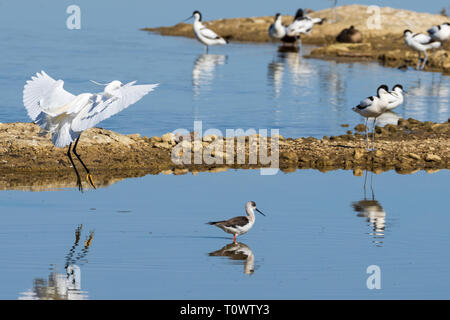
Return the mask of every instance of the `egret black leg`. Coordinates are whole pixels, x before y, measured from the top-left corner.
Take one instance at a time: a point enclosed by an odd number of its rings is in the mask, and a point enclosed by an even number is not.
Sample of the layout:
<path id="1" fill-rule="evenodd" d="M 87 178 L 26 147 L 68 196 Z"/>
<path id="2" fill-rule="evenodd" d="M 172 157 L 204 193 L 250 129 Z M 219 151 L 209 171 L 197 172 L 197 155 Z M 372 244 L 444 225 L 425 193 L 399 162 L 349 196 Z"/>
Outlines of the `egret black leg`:
<path id="1" fill-rule="evenodd" d="M 73 160 L 70 152 L 71 150 L 72 143 L 70 143 L 68 148 L 67 155 L 69 159 L 76 174 L 77 178 L 77 184 L 79 191 L 83 192 L 83 189 L 80 176 Z"/>
<path id="2" fill-rule="evenodd" d="M 86 179 L 91 185 L 95 190 L 96 188 L 96 187 L 93 181 L 92 174 L 91 176 L 90 171 L 88 168 L 84 163 L 79 155 L 76 150 L 77 145 L 79 141 L 81 134 L 80 135 L 75 142 L 73 150 L 73 152 L 76 156 L 86 171 L 87 175 Z"/>

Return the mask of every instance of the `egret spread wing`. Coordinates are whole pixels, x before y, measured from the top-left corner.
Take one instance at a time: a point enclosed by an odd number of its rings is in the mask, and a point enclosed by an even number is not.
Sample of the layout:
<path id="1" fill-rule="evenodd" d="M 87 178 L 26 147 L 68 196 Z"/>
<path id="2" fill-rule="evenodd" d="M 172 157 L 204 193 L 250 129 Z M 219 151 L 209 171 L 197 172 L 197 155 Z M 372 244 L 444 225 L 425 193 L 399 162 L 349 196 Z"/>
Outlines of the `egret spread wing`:
<path id="1" fill-rule="evenodd" d="M 221 38 L 215 33 L 215 32 L 205 27 L 204 27 L 200 29 L 200 32 L 203 37 L 213 40 Z"/>
<path id="2" fill-rule="evenodd" d="M 41 112 L 51 113 L 61 107 L 73 100 L 75 96 L 63 89 L 64 82 L 61 80 L 55 80 L 49 76 L 42 70 L 41 73 L 37 73 L 35 78 L 33 75 L 32 80 L 28 80 L 23 91 L 23 102 L 28 114 L 30 118 L 34 121 Z"/>
<path id="3" fill-rule="evenodd" d="M 72 123 L 72 130 L 79 132 L 92 127 L 98 123 L 108 118 L 140 100 L 144 96 L 153 90 L 159 84 L 143 85 L 134 85 L 135 81 L 133 81 L 116 90 L 112 96 L 103 93 L 95 95 L 95 99 L 92 100 L 92 105 L 78 114 L 74 119 Z"/>

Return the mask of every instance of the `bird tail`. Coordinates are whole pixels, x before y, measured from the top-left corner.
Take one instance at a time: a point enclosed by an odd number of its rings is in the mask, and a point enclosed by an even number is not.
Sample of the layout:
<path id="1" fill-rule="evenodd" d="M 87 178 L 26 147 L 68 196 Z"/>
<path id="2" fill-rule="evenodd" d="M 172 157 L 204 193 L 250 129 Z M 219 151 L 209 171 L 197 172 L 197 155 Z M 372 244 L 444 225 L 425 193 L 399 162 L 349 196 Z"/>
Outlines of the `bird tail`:
<path id="1" fill-rule="evenodd" d="M 439 48 L 441 46 L 441 42 L 437 41 L 429 43 L 430 46 L 435 49 Z"/>
<path id="2" fill-rule="evenodd" d="M 228 36 L 224 36 L 223 39 L 225 40 L 226 44 L 230 43 L 230 41 L 232 38 L 232 36 L 230 35 Z"/>

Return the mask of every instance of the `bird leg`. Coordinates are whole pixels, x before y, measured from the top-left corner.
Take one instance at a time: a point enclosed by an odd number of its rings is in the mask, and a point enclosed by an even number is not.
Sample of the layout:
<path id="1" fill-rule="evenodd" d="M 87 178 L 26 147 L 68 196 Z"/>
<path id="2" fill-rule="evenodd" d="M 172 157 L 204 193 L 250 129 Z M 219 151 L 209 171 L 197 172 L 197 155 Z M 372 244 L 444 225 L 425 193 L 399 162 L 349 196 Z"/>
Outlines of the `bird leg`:
<path id="1" fill-rule="evenodd" d="M 368 134 L 368 125 L 367 127 L 368 122 L 368 118 L 366 118 L 365 121 L 365 127 L 366 139 L 366 143 L 367 151 L 371 151 L 369 149 Z"/>
<path id="2" fill-rule="evenodd" d="M 73 160 L 70 152 L 72 144 L 73 143 L 70 143 L 68 148 L 67 155 L 69 159 L 76 174 L 77 178 L 77 184 L 79 191 L 83 192 L 83 189 L 80 176 Z"/>
<path id="3" fill-rule="evenodd" d="M 418 60 L 416 68 L 416 70 L 419 70 L 420 63 L 421 59 L 421 55 L 419 50 L 418 55 Z"/>
<path id="4" fill-rule="evenodd" d="M 372 147 L 371 151 L 375 151 L 376 150 L 375 147 L 375 127 L 377 119 L 376 116 L 374 119 L 372 131 Z"/>
<path id="5" fill-rule="evenodd" d="M 237 234 L 234 234 L 233 243 L 236 244 L 237 243 L 236 240 Z"/>
<path id="6" fill-rule="evenodd" d="M 424 51 L 425 57 L 422 65 L 421 70 L 423 70 L 427 61 L 428 57 L 428 55 L 426 51 Z"/>
<path id="7" fill-rule="evenodd" d="M 75 144 L 73 150 L 72 150 L 86 171 L 87 174 L 86 179 L 95 190 L 96 188 L 96 187 L 93 181 L 92 174 L 91 176 L 90 171 L 84 163 L 79 155 L 76 150 L 77 145 L 80 138 L 81 134 L 80 134 L 75 142 Z"/>

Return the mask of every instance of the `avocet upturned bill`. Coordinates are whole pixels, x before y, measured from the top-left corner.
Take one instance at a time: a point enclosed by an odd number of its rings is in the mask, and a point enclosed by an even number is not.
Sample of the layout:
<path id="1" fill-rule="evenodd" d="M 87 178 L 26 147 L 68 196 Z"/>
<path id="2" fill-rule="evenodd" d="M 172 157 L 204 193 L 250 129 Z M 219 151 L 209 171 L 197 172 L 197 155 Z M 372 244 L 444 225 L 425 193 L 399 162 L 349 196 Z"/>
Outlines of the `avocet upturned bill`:
<path id="1" fill-rule="evenodd" d="M 388 105 L 389 101 L 389 88 L 385 85 L 381 85 L 377 90 L 377 96 L 371 96 L 361 101 L 356 107 L 352 108 L 352 110 L 358 113 L 365 118 L 366 142 L 368 152 L 369 151 L 373 151 L 375 148 L 369 149 L 368 134 L 368 128 L 367 126 L 368 118 L 374 118 L 373 124 L 372 145 L 374 148 L 375 130 L 375 126 L 377 118 L 378 117 L 387 110 Z"/>
<path id="2" fill-rule="evenodd" d="M 253 201 L 247 202 L 245 207 L 247 216 L 240 216 L 223 221 L 212 222 L 208 222 L 207 224 L 216 226 L 226 232 L 234 235 L 233 242 L 236 243 L 236 239 L 237 235 L 240 235 L 244 234 L 250 230 L 255 222 L 255 216 L 254 211 L 256 211 L 264 216 L 266 215 L 256 208 L 256 203 Z"/>
<path id="3" fill-rule="evenodd" d="M 194 18 L 194 22 L 193 26 L 194 34 L 198 41 L 205 45 L 206 52 L 208 52 L 208 47 L 215 45 L 223 45 L 228 43 L 228 41 L 222 37 L 218 36 L 215 32 L 210 29 L 206 28 L 202 23 L 202 14 L 197 10 L 193 12 L 192 16 L 186 19 L 185 21 Z"/>
<path id="4" fill-rule="evenodd" d="M 432 49 L 438 49 L 442 44 L 438 41 L 433 40 L 430 36 L 423 34 L 416 34 L 409 30 L 405 30 L 404 33 L 405 39 L 405 43 L 410 47 L 419 53 L 419 58 L 416 69 L 419 69 L 420 62 L 421 58 L 421 52 L 424 52 L 425 58 L 420 69 L 423 70 L 427 61 L 428 57 L 427 50 Z"/>
<path id="5" fill-rule="evenodd" d="M 95 188 L 93 179 L 88 168 L 83 162 L 76 150 L 82 132 L 87 129 L 108 118 L 140 100 L 144 96 L 153 90 L 159 84 L 141 85 L 134 85 L 136 81 L 130 82 L 124 85 L 120 81 L 115 80 L 105 85 L 104 91 L 96 94 L 84 93 L 76 96 L 68 92 L 63 88 L 64 82 L 60 80 L 55 80 L 42 71 L 27 81 L 23 91 L 23 102 L 29 116 L 32 120 L 42 128 L 45 133 L 51 133 L 53 144 L 57 147 L 64 147 L 68 145 L 67 155 L 75 171 L 79 190 L 83 191 L 80 176 L 70 153 L 73 141 L 76 140 L 72 150 L 86 171 L 87 175 L 86 180 Z"/>
<path id="6" fill-rule="evenodd" d="M 403 93 L 405 92 L 402 85 L 398 84 L 397 83 L 389 93 L 388 98 L 388 103 L 387 110 L 392 110 L 399 106 L 404 102 L 404 98 Z"/>
<path id="7" fill-rule="evenodd" d="M 450 39 L 450 23 L 448 22 L 447 22 L 440 25 L 437 25 L 432 27 L 427 31 L 431 38 L 436 41 L 445 41 Z"/>

